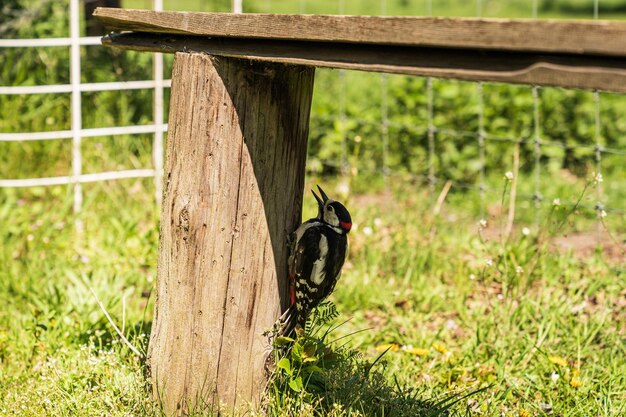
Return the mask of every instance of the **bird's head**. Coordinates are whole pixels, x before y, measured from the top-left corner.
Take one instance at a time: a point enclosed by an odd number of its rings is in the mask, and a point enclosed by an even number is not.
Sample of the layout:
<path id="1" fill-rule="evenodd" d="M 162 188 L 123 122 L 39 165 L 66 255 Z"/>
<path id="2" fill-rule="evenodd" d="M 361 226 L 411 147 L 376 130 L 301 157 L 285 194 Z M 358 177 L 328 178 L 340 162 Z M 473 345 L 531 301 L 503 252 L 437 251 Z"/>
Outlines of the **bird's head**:
<path id="1" fill-rule="evenodd" d="M 341 228 L 344 233 L 348 233 L 352 226 L 352 222 L 350 214 L 343 204 L 337 201 L 330 199 L 318 184 L 317 188 L 320 192 L 321 198 L 312 190 L 312 192 L 318 203 L 318 219 L 332 226 Z"/>

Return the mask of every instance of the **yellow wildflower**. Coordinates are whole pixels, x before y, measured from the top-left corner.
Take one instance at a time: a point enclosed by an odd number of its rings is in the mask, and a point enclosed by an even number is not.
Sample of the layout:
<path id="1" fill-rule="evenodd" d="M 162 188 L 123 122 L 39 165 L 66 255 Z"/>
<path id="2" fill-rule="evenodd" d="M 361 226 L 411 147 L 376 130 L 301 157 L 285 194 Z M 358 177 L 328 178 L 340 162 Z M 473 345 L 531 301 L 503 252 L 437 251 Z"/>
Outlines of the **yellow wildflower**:
<path id="1" fill-rule="evenodd" d="M 433 345 L 432 345 L 435 350 L 443 354 L 447 353 L 448 351 L 444 344 L 442 343 L 436 342 L 438 343 L 433 343 Z"/>
<path id="2" fill-rule="evenodd" d="M 519 417 L 530 417 L 532 416 L 530 412 L 527 410 L 523 408 L 519 410 Z"/>
<path id="3" fill-rule="evenodd" d="M 572 377 L 570 381 L 570 385 L 575 388 L 582 386 L 582 382 L 579 377 L 580 373 L 580 370 L 578 369 L 574 369 L 572 372 Z"/>
<path id="4" fill-rule="evenodd" d="M 419 356 L 426 356 L 430 353 L 428 349 L 419 348 L 415 348 L 408 346 L 403 346 L 403 351 L 407 353 Z"/>
<path id="5" fill-rule="evenodd" d="M 549 361 L 555 364 L 563 367 L 567 367 L 568 365 L 567 361 L 563 358 L 559 356 L 551 355 L 553 356 L 549 356 L 548 359 Z"/>
<path id="6" fill-rule="evenodd" d="M 396 352 L 400 350 L 400 346 L 397 344 L 394 343 L 390 344 L 383 344 L 376 346 L 376 350 L 380 352 L 382 352 L 388 350 L 394 352 Z"/>

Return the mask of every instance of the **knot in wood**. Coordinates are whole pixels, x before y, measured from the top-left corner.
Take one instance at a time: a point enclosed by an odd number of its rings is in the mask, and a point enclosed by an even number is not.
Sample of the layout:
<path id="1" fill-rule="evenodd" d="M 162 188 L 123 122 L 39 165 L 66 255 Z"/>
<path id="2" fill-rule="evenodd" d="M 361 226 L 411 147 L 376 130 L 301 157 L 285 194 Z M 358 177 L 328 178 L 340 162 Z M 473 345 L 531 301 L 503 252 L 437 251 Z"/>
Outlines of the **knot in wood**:
<path id="1" fill-rule="evenodd" d="M 179 230 L 186 234 L 189 232 L 189 212 L 187 208 L 183 207 L 179 214 Z"/>

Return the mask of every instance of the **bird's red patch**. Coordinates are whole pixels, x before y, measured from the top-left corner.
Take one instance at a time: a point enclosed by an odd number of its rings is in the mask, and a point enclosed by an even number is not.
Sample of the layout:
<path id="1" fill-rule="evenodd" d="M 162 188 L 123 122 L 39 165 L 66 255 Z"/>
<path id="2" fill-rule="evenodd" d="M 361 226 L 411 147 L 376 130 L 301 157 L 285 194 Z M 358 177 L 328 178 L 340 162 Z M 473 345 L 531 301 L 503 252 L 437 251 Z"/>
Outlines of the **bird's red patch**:
<path id="1" fill-rule="evenodd" d="M 294 277 L 292 276 L 290 276 L 290 283 L 289 287 L 290 293 L 290 300 L 291 304 L 289 305 L 293 306 L 296 302 L 295 286 Z"/>
<path id="2" fill-rule="evenodd" d="M 348 222 L 340 222 L 340 224 L 341 228 L 347 231 L 351 231 L 350 230 L 352 226 L 352 223 Z"/>

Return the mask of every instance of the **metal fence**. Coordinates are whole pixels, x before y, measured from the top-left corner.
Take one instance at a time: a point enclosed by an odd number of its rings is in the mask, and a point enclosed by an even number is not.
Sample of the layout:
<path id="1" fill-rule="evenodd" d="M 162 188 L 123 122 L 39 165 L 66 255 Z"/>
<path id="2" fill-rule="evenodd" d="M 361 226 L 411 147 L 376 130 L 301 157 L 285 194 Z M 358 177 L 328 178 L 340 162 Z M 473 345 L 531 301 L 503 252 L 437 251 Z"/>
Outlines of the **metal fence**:
<path id="1" fill-rule="evenodd" d="M 71 130 L 41 132 L 0 133 L 0 142 L 17 141 L 72 140 L 72 175 L 40 178 L 16 179 L 0 179 L 0 187 L 26 187 L 68 184 L 73 187 L 75 212 L 80 211 L 83 198 L 82 183 L 129 178 L 154 177 L 157 202 L 162 194 L 163 152 L 163 136 L 168 127 L 164 122 L 164 89 L 170 87 L 170 80 L 164 79 L 164 63 L 162 54 L 155 54 L 153 64 L 153 78 L 149 80 L 94 83 L 81 83 L 81 67 L 80 46 L 100 45 L 100 37 L 80 37 L 80 25 L 79 0 L 69 0 L 69 15 L 70 37 L 47 39 L 0 39 L 0 48 L 25 48 L 70 47 L 70 83 L 66 85 L 14 86 L 0 86 L 0 95 L 71 93 Z M 86 92 L 134 89 L 154 89 L 153 124 L 134 126 L 116 126 L 101 128 L 84 129 L 81 120 L 81 94 Z M 153 133 L 152 167 L 136 169 L 85 174 L 83 170 L 81 144 L 82 138 L 109 135 L 138 134 Z M 539 87 L 532 87 L 533 111 L 533 133 L 531 137 L 521 138 L 502 138 L 487 134 L 485 127 L 483 83 L 475 83 L 478 100 L 478 130 L 474 132 L 452 132 L 456 135 L 471 135 L 475 138 L 478 149 L 480 172 L 477 184 L 455 183 L 458 188 L 474 188 L 480 196 L 484 211 L 485 193 L 490 191 L 485 181 L 485 149 L 489 141 L 507 141 L 513 143 L 533 145 L 533 163 L 534 193 L 520 198 L 529 198 L 538 208 L 548 198 L 541 196 L 542 167 L 541 162 L 543 146 L 568 146 L 541 136 L 539 115 L 540 91 Z M 437 176 L 435 165 L 435 145 L 439 134 L 446 130 L 435 126 L 433 79 L 426 80 L 427 112 L 424 129 L 427 136 L 428 167 L 425 178 L 433 195 L 437 185 L 448 180 Z M 382 157 L 381 175 L 390 175 L 388 163 L 389 144 L 392 138 L 390 133 L 388 75 L 380 74 L 381 98 L 379 119 L 382 144 Z M 347 152 L 348 133 L 346 126 L 348 119 L 345 99 L 346 83 L 345 70 L 339 70 L 338 93 L 338 114 L 334 115 L 343 139 L 340 161 L 333 161 L 344 170 L 349 164 Z M 600 93 L 594 92 L 595 145 L 590 148 L 594 152 L 596 175 L 601 179 L 602 171 L 602 159 L 604 154 L 626 155 L 626 150 L 603 147 L 600 140 L 601 125 L 600 108 Z M 603 204 L 604 195 L 601 181 L 595 181 L 595 208 L 598 220 L 610 209 L 623 213 L 622 208 L 606 208 Z M 276 3 L 285 4 L 275 0 L 255 1 L 255 12 L 274 12 Z M 425 0 L 414 14 L 432 15 L 433 8 L 432 0 Z M 326 10 L 327 13 L 346 14 L 346 0 L 339 0 L 336 4 L 336 10 Z M 306 13 L 311 2 L 299 0 L 292 12 Z M 247 4 L 239 0 L 232 0 L 231 6 L 234 12 L 246 11 Z M 594 0 L 590 17 L 599 18 L 599 0 Z M 538 0 L 533 0 L 531 6 L 533 19 L 538 17 Z M 387 0 L 380 0 L 379 15 L 387 14 Z M 476 0 L 476 16 L 481 17 L 484 5 L 481 0 Z M 153 9 L 163 10 L 163 0 L 153 0 Z"/>
<path id="2" fill-rule="evenodd" d="M 153 68 L 153 80 L 92 83 L 81 83 L 81 61 L 80 46 L 100 45 L 100 37 L 80 37 L 80 7 L 79 0 L 69 0 L 69 16 L 70 38 L 18 39 L 0 39 L 0 48 L 25 48 L 70 47 L 70 84 L 64 85 L 12 86 L 0 86 L 0 95 L 45 94 L 71 93 L 71 129 L 41 132 L 0 133 L 0 142 L 59 140 L 72 139 L 72 175 L 40 178 L 20 179 L 0 179 L 0 187 L 23 187 L 46 186 L 69 184 L 73 185 L 74 197 L 74 212 L 80 212 L 83 199 L 82 183 L 131 178 L 154 177 L 157 201 L 161 198 L 162 191 L 163 153 L 163 134 L 167 129 L 167 125 L 162 122 L 164 117 L 164 88 L 171 86 L 171 81 L 164 79 L 162 54 L 155 54 Z M 153 119 L 154 123 L 150 125 L 128 126 L 116 126 L 101 128 L 84 129 L 82 125 L 82 93 L 87 92 L 135 89 L 154 89 Z M 81 143 L 83 138 L 110 135 L 136 134 L 153 133 L 153 167 L 149 168 L 84 174 L 82 160 Z M 153 4 L 154 10 L 163 10 L 163 0 L 154 0 Z"/>

